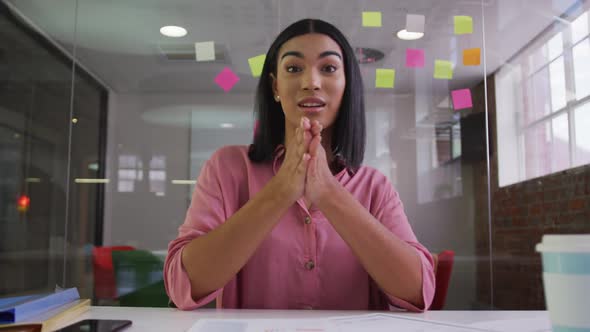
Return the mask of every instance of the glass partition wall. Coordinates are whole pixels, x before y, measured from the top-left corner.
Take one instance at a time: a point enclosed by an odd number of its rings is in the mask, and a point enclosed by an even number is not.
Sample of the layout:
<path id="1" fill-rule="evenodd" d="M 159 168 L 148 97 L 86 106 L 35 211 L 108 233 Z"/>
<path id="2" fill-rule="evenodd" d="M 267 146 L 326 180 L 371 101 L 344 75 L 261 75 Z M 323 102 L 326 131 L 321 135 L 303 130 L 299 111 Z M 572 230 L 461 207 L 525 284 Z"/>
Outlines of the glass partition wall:
<path id="1" fill-rule="evenodd" d="M 100 238 L 101 232 L 96 230 L 102 223 L 102 187 L 79 187 L 75 181 L 80 178 L 104 178 L 104 141 L 106 137 L 107 89 L 73 61 L 74 48 L 62 41 L 75 38 L 75 1 L 58 1 L 54 4 L 60 7 L 59 26 L 62 39 L 58 39 L 48 33 L 53 22 L 43 21 L 44 13 L 32 8 L 26 14 L 10 3 L 0 3 L 0 37 L 2 46 L 0 52 L 0 104 L 1 160 L 2 178 L 0 193 L 0 296 L 27 294 L 53 290 L 56 286 L 74 283 L 83 291 L 90 295 L 93 281 L 86 277 L 91 270 L 87 253 Z"/>
<path id="2" fill-rule="evenodd" d="M 583 233 L 590 229 L 590 172 L 587 165 L 590 137 L 582 129 L 589 126 L 588 87 L 588 5 L 585 1 L 525 0 L 472 1 L 288 1 L 284 0 L 206 1 L 125 0 L 116 3 L 90 0 L 1 0 L 0 5 L 0 167 L 2 174 L 0 198 L 0 298 L 75 286 L 96 304 L 131 306 L 168 306 L 162 280 L 162 268 L 168 246 L 182 224 L 200 168 L 213 152 L 224 145 L 250 144 L 254 129 L 254 96 L 257 83 L 257 63 L 280 31 L 300 18 L 313 17 L 331 22 L 345 33 L 357 54 L 365 87 L 367 127 L 365 163 L 383 173 L 399 192 L 408 218 L 419 240 L 433 253 L 454 252 L 454 260 L 444 309 L 544 309 L 539 257 L 533 249 L 544 233 Z M 167 37 L 159 29 L 169 25 L 184 27 L 185 36 Z"/>

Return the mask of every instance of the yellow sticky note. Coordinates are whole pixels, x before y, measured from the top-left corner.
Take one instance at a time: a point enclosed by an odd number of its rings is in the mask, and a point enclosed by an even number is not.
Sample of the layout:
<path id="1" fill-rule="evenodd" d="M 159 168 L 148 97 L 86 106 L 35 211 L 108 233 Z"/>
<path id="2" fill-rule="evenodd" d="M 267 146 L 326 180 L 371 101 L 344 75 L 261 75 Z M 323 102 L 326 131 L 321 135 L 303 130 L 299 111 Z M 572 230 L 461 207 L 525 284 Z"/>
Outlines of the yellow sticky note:
<path id="1" fill-rule="evenodd" d="M 453 72 L 452 63 L 449 61 L 439 60 L 435 60 L 435 65 L 434 78 L 439 79 L 452 79 L 453 77 Z"/>
<path id="2" fill-rule="evenodd" d="M 253 77 L 260 77 L 263 67 L 265 60 L 266 54 L 262 54 L 248 59 L 249 66 Z"/>
<path id="3" fill-rule="evenodd" d="M 472 17 L 468 16 L 454 16 L 454 30 L 455 34 L 459 35 L 464 34 L 469 34 L 473 33 L 473 21 Z"/>
<path id="4" fill-rule="evenodd" d="M 382 13 L 380 12 L 362 12 L 362 26 L 365 27 L 381 27 L 382 25 Z"/>
<path id="5" fill-rule="evenodd" d="M 481 61 L 481 52 L 480 48 L 474 48 L 470 49 L 467 49 L 463 50 L 463 64 L 466 66 L 476 66 L 480 65 Z"/>
<path id="6" fill-rule="evenodd" d="M 394 88 L 395 80 L 395 70 L 393 69 L 376 69 L 376 77 L 375 86 L 378 88 Z"/>

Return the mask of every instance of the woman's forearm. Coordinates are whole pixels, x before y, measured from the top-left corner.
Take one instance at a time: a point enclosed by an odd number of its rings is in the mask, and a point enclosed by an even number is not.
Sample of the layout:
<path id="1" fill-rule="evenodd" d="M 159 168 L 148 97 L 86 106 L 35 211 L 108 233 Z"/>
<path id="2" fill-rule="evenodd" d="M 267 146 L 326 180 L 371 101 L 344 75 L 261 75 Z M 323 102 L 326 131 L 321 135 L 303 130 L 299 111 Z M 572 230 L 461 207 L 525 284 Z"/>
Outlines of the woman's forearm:
<path id="1" fill-rule="evenodd" d="M 422 294 L 422 270 L 420 258 L 414 249 L 390 231 L 376 219 L 344 188 L 337 183 L 329 194 L 318 202 L 318 207 L 343 239 L 350 247 L 364 267 L 381 289 L 390 294 L 420 307 L 424 306 Z"/>
<path id="2" fill-rule="evenodd" d="M 232 216 L 220 226 L 210 232 L 191 241 L 182 251 L 182 263 L 189 276 L 191 287 L 191 296 L 196 300 L 222 287 L 234 277 L 239 270 L 243 267 L 265 237 L 273 228 L 280 218 L 294 202 L 282 188 L 278 182 L 271 180 L 265 187 Z"/>

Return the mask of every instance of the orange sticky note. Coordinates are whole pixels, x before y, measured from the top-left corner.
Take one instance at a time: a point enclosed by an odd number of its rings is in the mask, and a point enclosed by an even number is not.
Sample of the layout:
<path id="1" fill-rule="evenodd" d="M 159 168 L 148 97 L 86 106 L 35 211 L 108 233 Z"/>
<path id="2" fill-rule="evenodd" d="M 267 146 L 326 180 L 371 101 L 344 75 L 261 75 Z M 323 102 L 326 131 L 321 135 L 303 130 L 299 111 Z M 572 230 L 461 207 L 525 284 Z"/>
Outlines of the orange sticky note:
<path id="1" fill-rule="evenodd" d="M 463 64 L 466 66 L 476 66 L 480 65 L 481 61 L 481 52 L 480 48 L 474 48 L 470 49 L 467 49 L 463 50 Z"/>

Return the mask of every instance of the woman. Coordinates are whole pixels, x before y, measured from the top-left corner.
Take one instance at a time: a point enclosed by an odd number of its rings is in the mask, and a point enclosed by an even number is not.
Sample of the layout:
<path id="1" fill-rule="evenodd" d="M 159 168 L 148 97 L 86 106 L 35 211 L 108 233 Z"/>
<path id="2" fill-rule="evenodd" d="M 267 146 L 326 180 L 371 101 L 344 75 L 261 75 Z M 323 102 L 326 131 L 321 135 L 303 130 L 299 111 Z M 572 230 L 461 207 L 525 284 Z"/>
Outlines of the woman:
<path id="1" fill-rule="evenodd" d="M 415 311 L 425 310 L 431 303 L 434 293 L 433 261 L 429 253 L 417 240 L 408 222 L 398 195 L 385 177 L 374 169 L 360 165 L 364 154 L 365 130 L 364 106 L 361 75 L 352 49 L 341 32 L 331 25 L 320 20 L 304 19 L 293 24 L 281 32 L 268 51 L 258 87 L 256 107 L 259 125 L 252 146 L 229 146 L 218 150 L 204 166 L 199 177 L 184 224 L 180 227 L 178 238 L 170 243 L 164 271 L 167 293 L 180 309 L 196 309 L 218 297 L 223 308 L 320 309 L 379 309 L 400 308 Z"/>

